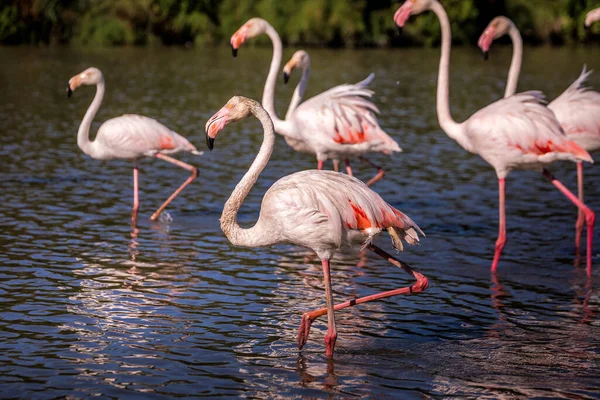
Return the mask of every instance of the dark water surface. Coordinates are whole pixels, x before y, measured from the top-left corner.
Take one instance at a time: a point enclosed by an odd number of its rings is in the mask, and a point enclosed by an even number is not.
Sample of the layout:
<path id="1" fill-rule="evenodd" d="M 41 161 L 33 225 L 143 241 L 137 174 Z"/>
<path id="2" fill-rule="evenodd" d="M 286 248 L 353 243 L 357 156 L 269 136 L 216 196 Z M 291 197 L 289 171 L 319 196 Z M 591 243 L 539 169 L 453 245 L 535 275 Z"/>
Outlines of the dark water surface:
<path id="1" fill-rule="evenodd" d="M 131 162 L 99 161 L 86 157 L 76 146 L 76 131 L 95 90 L 83 86 L 71 100 L 64 95 L 68 78 L 92 65 L 104 70 L 108 91 L 94 125 L 127 112 L 151 116 L 184 135 L 204 151 L 204 122 L 235 93 L 259 99 L 271 54 L 269 49 L 243 48 L 235 61 L 228 50 L 140 49 L 72 50 L 60 49 L 0 48 L 1 189 L 0 233 L 0 397 L 45 398 L 94 396 L 150 399 L 193 396 L 271 398 L 421 398 L 426 397 L 533 398 L 600 398 L 599 251 L 594 252 L 596 282 L 587 279 L 583 269 L 574 267 L 573 239 L 576 209 L 536 172 L 513 172 L 507 180 L 508 243 L 496 277 L 489 272 L 497 230 L 497 185 L 494 171 L 479 158 L 465 152 L 439 129 L 435 113 L 435 86 L 439 50 L 311 51 L 313 70 L 309 96 L 337 84 L 361 80 L 372 70 L 382 126 L 406 151 L 392 158 L 373 156 L 389 173 L 375 188 L 388 202 L 410 215 L 427 234 L 420 246 L 407 248 L 401 257 L 430 277 L 430 288 L 421 295 L 398 297 L 338 312 L 339 337 L 334 362 L 324 358 L 325 318 L 315 322 L 307 347 L 299 353 L 295 339 L 301 313 L 325 306 L 320 263 L 304 260 L 309 252 L 293 246 L 251 249 L 233 247 L 222 234 L 218 221 L 223 203 L 254 157 L 262 138 L 259 123 L 251 120 L 227 127 L 217 140 L 215 150 L 202 156 L 182 155 L 178 158 L 199 166 L 201 176 L 176 199 L 160 222 L 149 222 L 150 215 L 188 173 L 160 160 L 142 160 L 140 169 L 141 201 L 139 230 L 129 227 L 132 198 Z M 486 64 L 475 49 L 456 49 L 452 57 L 451 100 L 455 119 L 461 120 L 502 95 L 510 49 L 497 47 Z M 527 48 L 519 90 L 542 89 L 552 100 L 579 75 L 583 63 L 600 70 L 600 47 L 572 49 Z M 333 263 L 334 297 L 339 301 L 410 284 L 408 276 L 371 253 L 363 260 L 348 254 Z M 279 139 L 272 159 L 241 210 L 240 221 L 247 226 L 255 220 L 263 193 L 279 177 L 317 165 L 310 156 L 294 153 Z M 589 166 L 585 168 L 587 204 L 600 211 L 600 168 Z M 576 189 L 575 165 L 564 162 L 550 168 L 569 188 Z M 293 87 L 277 89 L 277 107 L 283 115 Z M 367 179 L 373 171 L 356 162 L 358 177 Z M 377 244 L 391 251 L 389 239 L 382 234 Z M 600 89 L 600 74 L 595 73 L 590 82 Z M 286 48 L 284 60 L 294 52 Z"/>

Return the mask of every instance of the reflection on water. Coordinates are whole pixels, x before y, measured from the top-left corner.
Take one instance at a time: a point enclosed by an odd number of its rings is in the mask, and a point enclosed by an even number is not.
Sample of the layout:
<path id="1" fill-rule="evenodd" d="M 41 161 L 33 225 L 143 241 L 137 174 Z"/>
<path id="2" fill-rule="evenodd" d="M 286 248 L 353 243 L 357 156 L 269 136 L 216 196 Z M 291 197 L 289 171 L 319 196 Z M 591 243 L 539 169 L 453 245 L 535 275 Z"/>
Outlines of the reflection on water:
<path id="1" fill-rule="evenodd" d="M 327 398 L 414 398 L 450 396 L 488 398 L 565 397 L 600 398 L 600 334 L 598 285 L 572 264 L 576 212 L 551 185 L 533 172 L 514 172 L 507 182 L 508 242 L 497 275 L 489 274 L 497 228 L 497 192 L 495 174 L 482 160 L 463 151 L 438 129 L 434 106 L 438 50 L 378 50 L 344 51 L 312 50 L 313 67 L 309 96 L 339 83 L 359 81 L 372 71 L 382 127 L 402 145 L 404 154 L 372 160 L 390 172 L 374 188 L 388 201 L 411 216 L 427 234 L 420 246 L 408 248 L 401 257 L 430 278 L 430 289 L 417 296 L 402 296 L 345 309 L 338 313 L 339 336 L 334 361 L 324 358 L 325 318 L 315 322 L 306 348 L 298 352 L 295 338 L 302 313 L 325 306 L 320 264 L 309 251 L 290 246 L 251 250 L 231 246 L 221 232 L 218 219 L 225 200 L 250 163 L 261 141 L 259 123 L 246 120 L 220 137 L 217 149 L 193 160 L 201 176 L 173 202 L 165 219 L 150 223 L 149 216 L 178 179 L 172 170 L 151 159 L 140 161 L 140 225 L 132 232 L 129 223 L 132 192 L 129 161 L 92 161 L 76 148 L 76 131 L 94 91 L 67 101 L 63 93 L 67 77 L 92 65 L 104 70 L 108 93 L 92 130 L 106 119 L 126 113 L 140 113 L 160 120 L 202 148 L 204 122 L 234 94 L 260 97 L 271 50 L 249 48 L 242 62 L 232 60 L 228 49 L 107 49 L 89 50 L 0 48 L 0 86 L 3 90 L 0 181 L 3 191 L 0 225 L 0 397 L 49 398 L 94 396 L 160 398 L 184 397 Z M 502 96 L 510 49 L 502 49 L 485 65 L 474 48 L 453 51 L 451 101 L 457 121 Z M 336 302 L 404 286 L 410 277 L 381 258 L 368 253 L 340 254 L 332 261 L 332 282 Z M 600 49 L 527 49 L 520 89 L 543 89 L 553 99 L 579 75 L 581 64 L 600 65 Z M 263 192 L 280 176 L 315 166 L 312 157 L 291 152 L 279 139 L 272 159 L 240 212 L 240 223 L 246 227 L 255 220 Z M 586 173 L 586 195 L 593 209 L 600 209 L 599 171 L 592 167 Z M 552 172 L 573 189 L 577 180 L 574 165 L 563 163 L 552 166 Z M 277 106 L 282 114 L 293 88 L 277 87 Z M 357 164 L 356 175 L 368 179 L 371 169 Z M 389 239 L 380 237 L 377 244 L 390 249 Z M 599 77 L 592 75 L 591 84 L 600 88 Z"/>

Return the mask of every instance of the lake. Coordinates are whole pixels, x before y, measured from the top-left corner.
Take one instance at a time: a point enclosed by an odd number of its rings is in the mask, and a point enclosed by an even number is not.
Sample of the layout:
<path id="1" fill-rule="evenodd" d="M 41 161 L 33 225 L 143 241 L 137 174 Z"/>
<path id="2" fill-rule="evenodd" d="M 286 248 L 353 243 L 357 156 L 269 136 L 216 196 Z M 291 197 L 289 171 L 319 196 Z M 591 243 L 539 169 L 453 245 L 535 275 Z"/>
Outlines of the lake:
<path id="1" fill-rule="evenodd" d="M 405 152 L 389 157 L 377 154 L 368 158 L 383 165 L 388 175 L 372 187 L 387 201 L 413 218 L 426 234 L 419 246 L 407 246 L 400 257 L 430 278 L 430 289 L 416 296 L 399 296 L 337 312 L 339 333 L 334 360 L 325 358 L 326 317 L 314 322 L 307 347 L 298 352 L 296 334 L 302 313 L 325 306 L 321 264 L 300 247 L 238 248 L 231 245 L 220 230 L 219 219 L 224 202 L 255 156 L 263 136 L 260 124 L 252 119 L 229 126 L 220 134 L 212 153 L 206 150 L 203 125 L 235 93 L 259 99 L 272 53 L 269 48 L 243 47 L 233 60 L 229 49 L 139 48 L 85 50 L 23 47 L 0 49 L 1 186 L 3 193 L 0 214 L 0 397 L 43 399 L 91 397 L 157 399 L 179 397 L 314 398 L 600 398 L 600 290 L 582 267 L 575 267 L 574 242 L 575 207 L 537 172 L 516 170 L 507 179 L 507 242 L 497 275 L 489 275 L 498 226 L 497 182 L 494 170 L 476 155 L 468 154 L 440 130 L 435 113 L 435 91 L 439 49 L 311 50 L 312 70 L 308 97 L 338 84 L 362 80 L 372 71 L 381 127 L 397 140 Z M 151 214 L 189 173 L 161 160 L 143 159 L 140 164 L 140 215 L 137 229 L 131 229 L 132 163 L 127 161 L 97 161 L 85 156 L 76 145 L 77 129 L 95 89 L 83 86 L 68 100 L 65 92 L 68 79 L 91 65 L 103 70 L 108 91 L 93 126 L 94 133 L 103 121 L 129 112 L 150 116 L 190 139 L 205 155 L 180 154 L 176 157 L 199 167 L 200 177 L 182 192 L 157 223 L 148 220 Z M 456 48 L 452 56 L 450 93 L 453 115 L 459 122 L 503 95 L 511 48 L 496 45 L 485 63 L 476 48 Z M 540 89 L 552 100 L 578 77 L 583 65 L 600 70 L 600 46 L 582 48 L 526 48 L 519 90 Z M 332 261 L 334 298 L 339 301 L 411 284 L 409 276 L 373 254 L 342 254 Z M 272 159 L 240 211 L 240 223 L 248 227 L 256 220 L 263 192 L 281 176 L 317 166 L 312 156 L 293 152 L 279 136 Z M 600 168 L 586 165 L 586 201 L 591 208 L 600 211 Z M 576 190 L 575 164 L 562 161 L 549 169 L 571 189 Z M 288 86 L 278 83 L 275 106 L 282 117 L 299 74 L 295 71 Z M 366 180 L 373 174 L 372 168 L 355 161 L 356 176 Z M 594 279 L 598 278 L 600 235 L 595 234 Z M 381 234 L 376 243 L 391 252 L 390 238 Z M 589 82 L 600 90 L 600 74 L 594 73 Z M 296 50 L 284 48 L 284 63 Z"/>

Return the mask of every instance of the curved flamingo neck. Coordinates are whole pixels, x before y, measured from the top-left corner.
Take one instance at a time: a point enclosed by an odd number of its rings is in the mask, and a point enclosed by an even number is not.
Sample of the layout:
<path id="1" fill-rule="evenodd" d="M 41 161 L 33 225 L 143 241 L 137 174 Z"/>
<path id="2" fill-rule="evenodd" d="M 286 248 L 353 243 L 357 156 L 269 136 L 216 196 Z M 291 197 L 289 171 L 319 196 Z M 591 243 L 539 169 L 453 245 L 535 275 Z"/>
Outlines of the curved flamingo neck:
<path id="1" fill-rule="evenodd" d="M 441 4 L 436 1 L 432 1 L 430 9 L 435 13 L 439 20 L 441 26 L 442 42 L 438 76 L 436 105 L 439 124 L 449 137 L 457 141 L 466 150 L 471 151 L 471 146 L 468 139 L 465 135 L 462 125 L 454 121 L 450 113 L 449 98 L 449 68 L 451 48 L 451 29 L 447 14 Z"/>
<path id="2" fill-rule="evenodd" d="M 522 63 L 523 45 L 521 36 L 517 27 L 513 24 L 511 24 L 508 33 L 513 45 L 513 53 L 508 76 L 507 84 L 504 97 L 506 98 L 515 95 Z"/>
<path id="3" fill-rule="evenodd" d="M 288 108 L 285 118 L 285 120 L 289 120 L 291 116 L 301 102 L 307 86 L 308 80 L 310 73 L 310 64 L 308 60 L 303 69 L 301 78 L 295 89 Z"/>
<path id="4" fill-rule="evenodd" d="M 255 225 L 249 229 L 245 229 L 240 226 L 237 221 L 237 215 L 242 203 L 256 182 L 269 160 L 273 150 L 275 140 L 274 127 L 271 119 L 266 111 L 255 102 L 250 108 L 252 114 L 261 121 L 264 131 L 264 138 L 258 154 L 249 169 L 236 186 L 229 198 L 226 202 L 224 206 L 220 221 L 222 230 L 233 245 L 239 246 L 252 247 L 265 246 L 277 242 L 273 231 L 266 228 L 264 221 L 260 215 Z"/>
<path id="5" fill-rule="evenodd" d="M 281 122 L 275 111 L 274 100 L 276 81 L 282 58 L 282 42 L 276 30 L 267 22 L 265 32 L 272 42 L 273 46 L 273 55 L 268 75 L 265 83 L 262 100 L 262 104 L 264 108 L 268 113 L 273 121 L 274 124 Z"/>
<path id="6" fill-rule="evenodd" d="M 77 141 L 78 147 L 86 154 L 93 158 L 94 158 L 96 151 L 94 144 L 89 137 L 91 124 L 98 110 L 102 103 L 105 91 L 105 84 L 102 78 L 96 85 L 96 94 L 91 104 L 86 112 L 78 130 Z"/>

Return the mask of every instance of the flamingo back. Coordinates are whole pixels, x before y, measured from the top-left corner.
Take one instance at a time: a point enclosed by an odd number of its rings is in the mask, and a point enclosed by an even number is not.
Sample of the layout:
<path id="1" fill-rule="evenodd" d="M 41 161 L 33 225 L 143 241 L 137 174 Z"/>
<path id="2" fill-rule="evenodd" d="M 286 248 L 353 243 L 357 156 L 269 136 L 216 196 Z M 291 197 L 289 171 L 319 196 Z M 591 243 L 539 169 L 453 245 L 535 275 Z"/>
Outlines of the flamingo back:
<path id="1" fill-rule="evenodd" d="M 388 154 L 401 151 L 396 141 L 381 129 L 377 120 L 378 108 L 371 100 L 374 92 L 366 88 L 375 75 L 371 74 L 364 80 L 355 84 L 345 84 L 337 86 L 307 100 L 300 105 L 294 113 L 292 117 L 298 124 L 306 141 L 324 145 L 339 148 L 341 144 L 347 146 L 356 145 L 367 145 L 368 150 Z"/>
<path id="2" fill-rule="evenodd" d="M 302 244 L 317 251 L 321 247 L 338 248 L 343 245 L 364 245 L 383 230 L 387 229 L 391 236 L 395 248 L 402 250 L 402 239 L 411 245 L 419 242 L 418 234 L 424 234 L 413 220 L 384 201 L 379 195 L 358 179 L 347 175 L 331 171 L 308 170 L 292 174 L 277 181 L 265 194 L 261 210 L 261 216 L 276 216 L 276 221 L 285 221 L 280 227 L 280 235 L 290 242 Z"/>
<path id="3" fill-rule="evenodd" d="M 153 119 L 143 116 L 131 114 L 126 114 L 122 116 L 110 119 L 103 123 L 98 131 L 95 142 L 101 151 L 103 158 L 128 158 L 133 159 L 145 156 L 151 156 L 157 153 L 171 154 L 183 151 L 188 151 L 194 153 L 199 153 L 193 145 L 185 138 Z"/>
<path id="4" fill-rule="evenodd" d="M 505 174 L 511 169 L 518 167 L 524 168 L 531 167 L 561 159 L 575 161 L 579 160 L 592 161 L 588 153 L 578 145 L 568 140 L 553 112 L 545 106 L 544 94 L 537 91 L 529 91 L 499 100 L 480 110 L 465 122 L 466 133 L 477 153 L 481 155 L 488 163 L 495 167 L 500 176 Z"/>
<path id="5" fill-rule="evenodd" d="M 585 81 L 593 71 L 586 71 L 586 67 L 584 66 L 582 73 L 563 93 L 547 106 L 554 112 L 569 140 L 573 141 L 585 149 L 591 151 L 600 149 L 600 93 L 594 91 L 585 86 Z"/>

